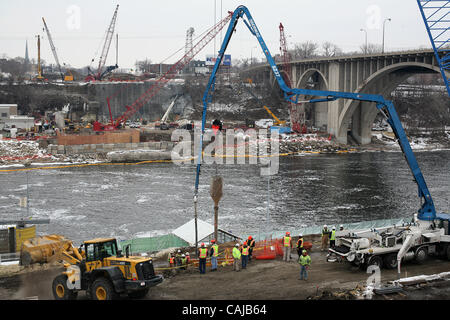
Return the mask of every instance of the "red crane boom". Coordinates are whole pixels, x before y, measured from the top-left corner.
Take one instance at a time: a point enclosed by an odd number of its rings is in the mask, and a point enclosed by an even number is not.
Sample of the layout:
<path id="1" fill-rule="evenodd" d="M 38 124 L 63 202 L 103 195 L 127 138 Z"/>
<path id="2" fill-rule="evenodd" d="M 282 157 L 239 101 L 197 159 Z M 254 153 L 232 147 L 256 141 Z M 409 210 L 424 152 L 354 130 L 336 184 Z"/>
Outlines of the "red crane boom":
<path id="1" fill-rule="evenodd" d="M 228 16 L 226 17 L 211 28 L 189 51 L 164 74 L 157 79 L 154 84 L 150 87 L 135 101 L 130 105 L 126 107 L 126 111 L 118 117 L 112 121 L 112 125 L 115 129 L 122 123 L 123 123 L 132 116 L 146 103 L 153 97 L 171 80 L 215 37 L 228 23 L 231 20 L 233 12 L 229 12 Z M 107 98 L 108 107 L 110 110 L 110 97 Z"/>
<path id="2" fill-rule="evenodd" d="M 282 74 L 286 84 L 290 87 L 292 87 L 291 78 L 292 80 L 292 70 L 290 62 L 290 55 L 287 49 L 287 43 L 286 38 L 284 32 L 284 27 L 281 21 L 279 26 L 280 34 L 280 49 L 282 60 L 282 68 L 283 72 Z M 306 127 L 301 124 L 301 114 L 298 106 L 290 102 L 289 102 L 291 129 L 296 132 L 301 132 L 306 133 Z"/>

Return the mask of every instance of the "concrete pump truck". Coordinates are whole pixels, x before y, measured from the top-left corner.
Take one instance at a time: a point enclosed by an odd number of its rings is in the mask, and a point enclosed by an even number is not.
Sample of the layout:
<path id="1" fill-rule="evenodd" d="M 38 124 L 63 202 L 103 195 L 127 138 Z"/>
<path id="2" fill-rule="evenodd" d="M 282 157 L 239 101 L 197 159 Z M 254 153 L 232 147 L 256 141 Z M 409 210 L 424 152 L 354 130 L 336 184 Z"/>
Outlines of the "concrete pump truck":
<path id="1" fill-rule="evenodd" d="M 425 260 L 427 256 L 433 254 L 445 256 L 450 259 L 450 242 L 449 227 L 450 215 L 445 213 L 437 213 L 430 193 L 394 106 L 392 102 L 385 99 L 383 95 L 360 93 L 314 90 L 297 88 L 291 88 L 287 86 L 255 23 L 248 9 L 244 6 L 239 6 L 235 11 L 229 13 L 232 17 L 206 88 L 203 98 L 202 130 L 198 155 L 202 154 L 202 144 L 208 106 L 212 99 L 217 73 L 238 20 L 242 18 L 252 35 L 256 37 L 284 96 L 285 100 L 295 104 L 305 102 L 314 103 L 319 102 L 334 101 L 338 99 L 347 99 L 370 102 L 379 110 L 391 127 L 404 155 L 418 188 L 418 194 L 421 201 L 421 205 L 411 222 L 406 225 L 342 234 L 338 234 L 336 238 L 336 246 L 330 250 L 330 255 L 335 255 L 361 266 L 367 266 L 372 264 L 383 265 L 392 268 L 398 268 L 399 275 L 401 262 L 410 259 L 421 261 Z M 194 207 L 197 202 L 200 171 L 201 167 L 201 155 L 197 161 L 194 197 Z M 305 99 L 309 96 L 319 98 Z"/>

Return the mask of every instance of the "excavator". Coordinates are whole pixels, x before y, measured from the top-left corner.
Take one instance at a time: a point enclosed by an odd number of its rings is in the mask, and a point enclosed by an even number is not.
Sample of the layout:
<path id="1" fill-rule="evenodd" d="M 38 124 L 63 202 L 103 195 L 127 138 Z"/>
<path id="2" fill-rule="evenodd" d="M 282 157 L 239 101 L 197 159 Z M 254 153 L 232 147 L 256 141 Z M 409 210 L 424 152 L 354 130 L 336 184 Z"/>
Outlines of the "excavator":
<path id="1" fill-rule="evenodd" d="M 198 147 L 198 155 L 202 154 L 207 111 L 215 88 L 216 75 L 239 19 L 243 20 L 251 34 L 255 36 L 268 62 L 286 101 L 294 103 L 305 102 L 312 103 L 334 101 L 340 99 L 346 99 L 370 102 L 379 110 L 393 130 L 396 140 L 399 144 L 418 188 L 418 195 L 420 199 L 420 206 L 410 225 L 389 229 L 382 235 L 376 230 L 362 234 L 348 235 L 348 244 L 343 253 L 337 251 L 334 253 L 343 255 L 350 259 L 359 257 L 356 250 L 362 248 L 368 251 L 361 258 L 360 264 L 366 265 L 371 263 L 380 265 L 385 261 L 389 261 L 392 267 L 398 267 L 398 274 L 400 278 L 400 266 L 402 261 L 411 256 L 418 260 L 423 261 L 428 254 L 434 253 L 447 256 L 450 260 L 450 241 L 449 228 L 450 214 L 437 212 L 431 195 L 395 108 L 392 101 L 386 100 L 382 95 L 374 94 L 348 92 L 315 90 L 289 87 L 285 82 L 252 16 L 247 8 L 241 5 L 237 7 L 233 13 L 205 91 L 203 97 L 202 129 Z M 194 194 L 194 209 L 197 205 L 199 181 L 202 159 L 200 155 L 197 161 Z M 390 246 L 394 250 L 384 250 L 386 246 Z M 305 99 L 309 96 L 319 97 L 312 99 Z M 382 250 L 374 250 L 376 245 Z M 390 254 L 389 260 L 384 254 Z"/>
<path id="2" fill-rule="evenodd" d="M 155 275 L 152 259 L 138 256 L 129 255 L 130 245 L 125 247 L 125 256 L 119 249 L 115 238 L 99 238 L 86 241 L 78 248 L 73 245 L 72 241 L 60 235 L 48 235 L 25 241 L 22 246 L 20 258 L 20 264 L 26 266 L 37 263 L 47 263 L 57 261 L 63 262 L 65 270 L 54 278 L 52 285 L 53 296 L 57 300 L 75 300 L 80 291 L 85 291 L 87 296 L 94 300 L 113 300 L 119 297 L 122 293 L 126 294 L 131 298 L 141 298 L 148 294 L 150 288 L 157 285 L 163 281 L 163 275 Z"/>

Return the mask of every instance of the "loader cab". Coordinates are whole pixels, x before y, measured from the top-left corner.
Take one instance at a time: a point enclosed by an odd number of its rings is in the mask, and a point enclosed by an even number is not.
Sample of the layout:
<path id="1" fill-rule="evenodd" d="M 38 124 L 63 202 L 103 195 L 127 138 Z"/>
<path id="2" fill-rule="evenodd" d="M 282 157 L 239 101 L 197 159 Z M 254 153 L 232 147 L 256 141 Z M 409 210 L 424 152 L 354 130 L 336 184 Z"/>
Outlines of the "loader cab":
<path id="1" fill-rule="evenodd" d="M 96 239 L 84 242 L 86 258 L 86 262 L 93 261 L 103 261 L 106 257 L 117 256 L 118 251 L 116 239 Z"/>

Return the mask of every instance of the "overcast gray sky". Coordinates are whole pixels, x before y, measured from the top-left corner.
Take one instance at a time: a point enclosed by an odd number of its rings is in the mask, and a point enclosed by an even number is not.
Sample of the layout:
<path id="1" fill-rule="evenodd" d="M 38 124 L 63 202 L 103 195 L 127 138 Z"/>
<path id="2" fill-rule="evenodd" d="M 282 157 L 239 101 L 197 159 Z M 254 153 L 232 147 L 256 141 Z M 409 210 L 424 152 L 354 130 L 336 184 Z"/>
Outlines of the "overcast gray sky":
<path id="1" fill-rule="evenodd" d="M 248 7 L 272 55 L 279 53 L 279 22 L 283 23 L 288 40 L 288 47 L 292 48 L 294 43 L 312 40 L 320 44 L 326 41 L 334 42 L 345 51 L 357 51 L 365 41 L 365 34 L 359 29 L 366 28 L 369 43 L 382 44 L 382 28 L 384 19 L 391 18 L 392 22 L 386 22 L 385 47 L 387 51 L 431 47 L 415 0 L 320 0 L 279 0 L 275 1 L 257 0 L 165 0 L 138 0 L 118 1 L 96 0 L 44 0 L 36 1 L 22 0 L 8 1 L 2 0 L 0 4 L 0 55 L 5 54 L 9 57 L 24 56 L 26 38 L 28 42 L 30 58 L 37 58 L 36 35 L 45 36 L 41 43 L 41 57 L 49 63 L 54 63 L 47 37 L 43 31 L 42 17 L 44 17 L 51 32 L 60 61 L 79 67 L 89 65 L 92 58 L 99 56 L 104 36 L 113 14 L 116 4 L 120 4 L 116 31 L 119 35 L 119 67 L 134 68 L 135 61 L 149 57 L 155 64 L 163 61 L 185 45 L 186 30 L 192 26 L 195 30 L 195 35 L 199 35 L 214 24 L 214 14 L 218 20 L 241 5 Z M 235 59 L 263 56 L 256 40 L 240 20 L 227 51 Z M 213 40 L 196 58 L 205 59 L 206 54 L 213 54 L 214 50 Z M 109 54 L 107 64 L 114 64 L 115 60 L 114 40 Z M 175 62 L 183 55 L 184 49 L 166 62 Z M 215 46 L 218 51 L 221 43 L 219 34 Z"/>

